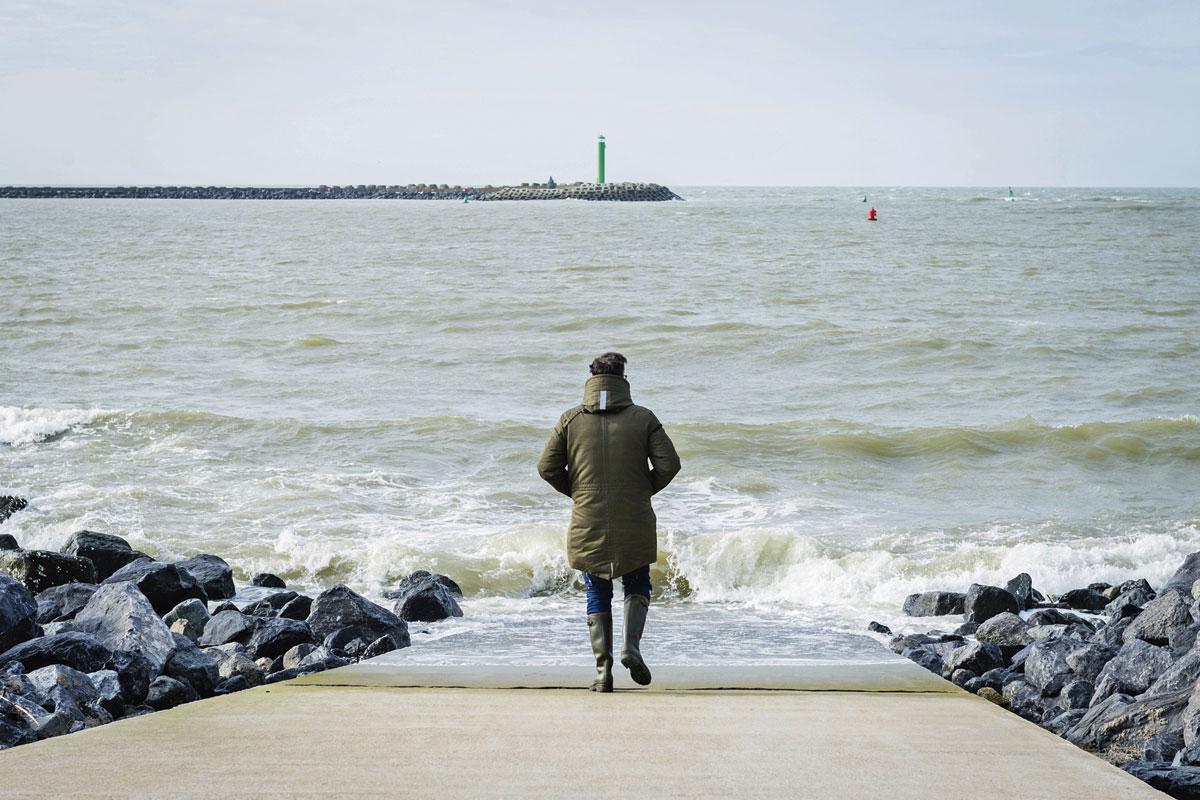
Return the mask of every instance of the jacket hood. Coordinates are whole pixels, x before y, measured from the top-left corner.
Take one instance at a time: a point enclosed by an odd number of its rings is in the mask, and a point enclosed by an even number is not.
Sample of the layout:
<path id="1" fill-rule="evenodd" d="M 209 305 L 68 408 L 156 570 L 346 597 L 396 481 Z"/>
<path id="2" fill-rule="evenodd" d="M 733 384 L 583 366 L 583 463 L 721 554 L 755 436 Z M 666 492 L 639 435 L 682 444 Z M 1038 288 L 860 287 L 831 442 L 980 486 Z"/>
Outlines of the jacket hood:
<path id="1" fill-rule="evenodd" d="M 584 393 L 583 408 L 590 413 L 613 411 L 622 409 L 633 405 L 628 381 L 624 377 L 608 374 L 590 376 L 585 384 Z"/>

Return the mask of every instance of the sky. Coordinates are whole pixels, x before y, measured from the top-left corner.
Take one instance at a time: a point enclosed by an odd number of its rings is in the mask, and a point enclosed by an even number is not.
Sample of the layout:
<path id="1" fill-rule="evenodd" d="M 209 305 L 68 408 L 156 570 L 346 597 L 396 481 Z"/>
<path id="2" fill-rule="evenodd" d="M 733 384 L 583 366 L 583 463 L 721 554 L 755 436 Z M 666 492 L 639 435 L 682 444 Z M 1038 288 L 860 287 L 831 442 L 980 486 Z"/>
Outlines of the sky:
<path id="1" fill-rule="evenodd" d="M 993 186 L 1199 186 L 1200 171 L 1200 2 L 1181 2 L 736 2 L 408 0 L 151 2 L 0 0 L 0 184 L 108 184 L 295 185 L 381 183 L 495 184 L 595 179 L 595 136 L 608 137 L 608 179 L 654 181 L 670 185 Z"/>

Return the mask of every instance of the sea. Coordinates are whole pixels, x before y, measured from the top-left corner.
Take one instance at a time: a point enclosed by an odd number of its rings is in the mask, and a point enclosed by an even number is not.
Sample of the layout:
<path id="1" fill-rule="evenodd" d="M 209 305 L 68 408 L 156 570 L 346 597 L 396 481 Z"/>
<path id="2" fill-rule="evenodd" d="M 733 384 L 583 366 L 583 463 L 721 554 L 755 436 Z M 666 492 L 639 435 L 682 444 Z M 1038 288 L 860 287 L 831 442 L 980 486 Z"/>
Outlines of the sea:
<path id="1" fill-rule="evenodd" d="M 678 447 L 684 470 L 656 499 L 660 546 L 644 651 L 650 664 L 872 662 L 894 658 L 864 627 L 873 619 L 902 630 L 953 629 L 955 620 L 906 620 L 899 609 L 907 593 L 1002 583 L 1024 571 L 1044 593 L 1142 576 L 1159 585 L 1200 542 L 1200 190 L 1077 188 L 956 188 L 673 188 L 686 200 L 662 203 L 369 201 L 0 200 L 0 493 L 26 496 L 31 504 L 0 526 L 26 547 L 57 549 L 79 528 L 115 533 L 160 559 L 211 551 L 230 561 L 240 582 L 267 571 L 310 594 L 342 582 L 376 600 L 414 569 L 446 573 L 463 587 L 463 618 L 413 625 L 413 646 L 396 656 L 420 664 L 587 664 L 589 657 L 581 586 L 564 553 L 570 503 L 538 478 L 535 461 L 558 414 L 580 401 L 590 359 L 610 349 L 626 354 L 634 401 L 653 409 Z"/>

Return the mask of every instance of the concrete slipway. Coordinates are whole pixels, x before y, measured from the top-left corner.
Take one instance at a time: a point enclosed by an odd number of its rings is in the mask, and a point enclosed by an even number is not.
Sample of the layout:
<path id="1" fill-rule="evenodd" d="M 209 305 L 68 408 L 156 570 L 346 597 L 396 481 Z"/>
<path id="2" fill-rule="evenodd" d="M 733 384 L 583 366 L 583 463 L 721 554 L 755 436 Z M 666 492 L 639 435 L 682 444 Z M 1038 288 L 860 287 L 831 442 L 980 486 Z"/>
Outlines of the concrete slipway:
<path id="1" fill-rule="evenodd" d="M 776 797 L 845 800 L 860 798 L 1021 798 L 1025 800 L 1107 800 L 1167 797 L 1111 765 L 907 662 L 861 665 L 738 668 L 727 672 L 705 668 L 659 668 L 649 689 L 634 688 L 622 669 L 616 694 L 599 695 L 575 688 L 588 679 L 586 668 L 415 667 L 370 662 L 180 707 L 0 752 L 0 796 L 7 798 L 351 798 Z"/>

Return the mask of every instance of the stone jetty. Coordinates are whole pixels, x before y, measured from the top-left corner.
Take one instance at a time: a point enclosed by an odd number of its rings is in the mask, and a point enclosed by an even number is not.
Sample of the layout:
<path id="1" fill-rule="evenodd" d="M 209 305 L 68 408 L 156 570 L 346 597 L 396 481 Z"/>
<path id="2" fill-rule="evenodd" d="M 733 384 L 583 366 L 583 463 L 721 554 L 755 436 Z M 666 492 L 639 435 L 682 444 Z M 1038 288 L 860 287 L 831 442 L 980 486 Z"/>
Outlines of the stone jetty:
<path id="1" fill-rule="evenodd" d="M 57 199 L 172 199 L 303 200 L 352 199 L 492 201 L 573 199 L 596 201 L 652 202 L 683 199 L 666 187 L 655 183 L 624 182 L 599 184 L 589 183 L 555 184 L 524 183 L 518 186 L 451 186 L 446 184 L 366 185 L 289 187 L 172 186 L 0 186 L 0 198 Z"/>
<path id="2" fill-rule="evenodd" d="M 873 621 L 868 629 L 887 638 L 891 649 L 934 673 L 1098 755 L 1176 798 L 1200 798 L 1200 579 L 1200 553 L 1192 553 L 1164 585 L 1156 588 L 1143 578 L 1119 583 L 1096 582 L 1050 598 L 1034 588 L 1030 574 L 1022 573 L 1002 587 L 973 584 L 963 592 L 937 590 L 911 595 L 904 601 L 903 612 L 910 617 L 955 619 L 954 630 L 894 634 L 885 626 Z"/>

